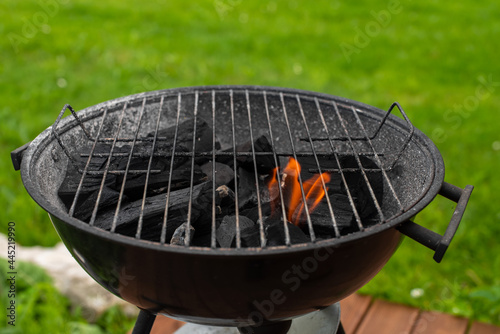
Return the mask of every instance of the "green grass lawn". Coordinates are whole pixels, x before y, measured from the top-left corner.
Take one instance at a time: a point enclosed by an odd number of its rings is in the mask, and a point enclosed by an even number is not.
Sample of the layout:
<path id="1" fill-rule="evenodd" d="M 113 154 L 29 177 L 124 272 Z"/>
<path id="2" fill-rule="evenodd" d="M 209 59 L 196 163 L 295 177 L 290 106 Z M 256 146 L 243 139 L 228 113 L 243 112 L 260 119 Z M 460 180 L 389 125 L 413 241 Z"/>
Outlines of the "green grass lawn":
<path id="1" fill-rule="evenodd" d="M 6 292 L 10 289 L 9 284 L 5 284 L 10 278 L 8 264 L 2 257 L 0 261 L 0 286 L 1 290 L 0 301 L 4 305 L 10 305 L 11 300 L 16 300 L 16 319 L 8 318 L 15 326 L 6 325 L 3 321 L 0 333 L 5 334 L 23 334 L 27 333 L 34 334 L 61 333 L 96 334 L 122 334 L 128 331 L 133 326 L 135 319 L 128 319 L 122 310 L 117 306 L 112 307 L 99 316 L 94 324 L 88 324 L 82 314 L 82 310 L 77 306 L 71 306 L 69 301 L 65 296 L 61 295 L 53 285 L 53 281 L 41 268 L 29 263 L 17 262 L 16 287 L 16 299 L 11 299 Z"/>
<path id="2" fill-rule="evenodd" d="M 470 183 L 476 187 L 458 232 L 442 264 L 433 263 L 431 251 L 407 238 L 380 274 L 361 291 L 375 296 L 428 309 L 433 309 L 500 324 L 500 202 L 498 168 L 500 161 L 500 20 L 500 3 L 493 1 L 435 1 L 347 2 L 318 0 L 314 2 L 285 1 L 255 2 L 236 0 L 221 0 L 189 2 L 154 0 L 148 2 L 61 0 L 27 1 L 4 0 L 0 5 L 0 146 L 0 199 L 4 212 L 0 230 L 5 232 L 8 220 L 17 222 L 17 241 L 24 245 L 54 245 L 59 239 L 46 215 L 30 198 L 24 189 L 18 172 L 13 171 L 9 156 L 10 151 L 24 144 L 53 123 L 63 105 L 68 102 L 78 110 L 96 103 L 141 91 L 197 85 L 224 84 L 252 84 L 298 88 L 337 95 L 387 109 L 394 100 L 400 102 L 414 124 L 436 142 L 446 164 L 446 181 L 462 187 Z M 439 198 L 417 217 L 416 222 L 443 234 L 454 208 L 454 202 Z"/>

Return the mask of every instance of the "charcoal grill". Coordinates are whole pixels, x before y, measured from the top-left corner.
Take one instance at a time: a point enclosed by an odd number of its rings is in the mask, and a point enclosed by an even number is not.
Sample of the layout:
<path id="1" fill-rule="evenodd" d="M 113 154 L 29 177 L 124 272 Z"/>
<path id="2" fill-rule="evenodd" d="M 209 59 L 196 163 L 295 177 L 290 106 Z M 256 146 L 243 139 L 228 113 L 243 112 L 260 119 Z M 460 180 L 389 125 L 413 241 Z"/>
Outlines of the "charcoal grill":
<path id="1" fill-rule="evenodd" d="M 24 185 L 34 200 L 48 212 L 54 226 L 72 255 L 93 278 L 112 293 L 142 309 L 135 331 L 148 331 L 156 314 L 163 314 L 183 321 L 220 326 L 234 326 L 258 332 L 285 330 L 291 318 L 329 306 L 354 292 L 371 279 L 385 264 L 398 246 L 404 234 L 435 251 L 434 260 L 440 262 L 460 222 L 473 187 L 460 188 L 444 181 L 444 162 L 435 144 L 413 125 L 399 104 L 394 102 L 387 112 L 346 98 L 299 90 L 254 86 L 215 86 L 173 89 L 142 93 L 105 102 L 76 112 L 68 104 L 64 107 L 55 123 L 31 142 L 11 153 L 15 168 L 20 169 Z M 237 217 L 235 248 L 221 248 L 216 241 L 216 159 L 223 156 L 233 161 L 234 167 L 249 157 L 255 168 L 255 186 L 259 187 L 258 162 L 263 156 L 278 167 L 288 158 L 306 158 L 315 163 L 307 171 L 333 175 L 344 190 L 353 213 L 355 229 L 344 233 L 339 229 L 335 204 L 326 196 L 324 200 L 334 234 L 328 238 L 318 237 L 308 205 L 304 209 L 307 241 L 295 244 L 291 240 L 287 219 L 283 218 L 284 241 L 280 246 L 268 245 L 261 206 L 260 189 L 256 191 L 260 243 L 253 247 L 242 247 L 240 223 Z M 186 188 L 190 199 L 181 211 L 189 227 L 192 223 L 195 160 L 202 158 L 213 163 L 211 179 L 212 204 L 205 214 L 210 218 L 208 243 L 204 246 L 190 244 L 191 229 L 187 228 L 185 245 L 171 245 L 166 235 L 173 213 L 169 212 L 172 168 L 176 157 L 186 157 L 192 165 L 190 183 Z M 121 234 L 118 229 L 123 210 L 124 184 L 121 189 L 110 225 L 102 226 L 99 211 L 106 179 L 110 174 L 125 180 L 135 175 L 144 175 L 145 181 L 139 195 L 141 199 L 133 234 Z M 414 217 L 432 201 L 438 193 L 458 204 L 443 236 L 413 222 Z M 93 175 L 103 179 L 88 220 L 75 218 L 75 207 L 86 177 Z M 162 172 L 155 166 L 158 161 L 169 162 L 169 177 L 161 208 L 151 206 L 147 180 Z M 366 224 L 356 205 L 355 191 L 348 181 L 352 174 L 357 174 L 374 205 L 376 221 Z M 58 196 L 58 190 L 69 167 L 78 171 L 77 190 L 70 207 L 66 207 Z M 187 150 L 177 149 L 178 125 L 185 120 L 193 120 L 191 148 Z M 145 222 L 151 210 L 161 211 L 163 217 L 152 237 Z M 272 151 L 259 151 L 253 144 L 261 135 L 269 138 Z M 196 133 L 199 122 L 206 122 L 212 131 L 208 138 Z M 147 160 L 147 168 L 134 168 L 130 162 L 139 156 Z M 374 174 L 379 175 L 383 187 L 376 189 L 371 181 Z M 239 198 L 238 176 L 234 174 L 235 201 Z M 174 135 L 162 136 L 161 129 L 176 128 Z M 270 302 L 273 311 L 265 312 L 258 306 Z M 118 157 L 128 162 L 118 167 L 111 161 Z M 307 203 L 299 174 L 301 199 Z M 321 178 L 321 188 L 327 190 L 328 182 Z M 241 144 L 249 140 L 252 145 L 241 150 Z M 367 166 L 363 162 L 367 156 L 374 164 Z M 94 160 L 100 160 L 101 168 L 94 168 Z M 349 157 L 351 164 L 342 164 L 344 157 Z M 166 143 L 170 145 L 168 150 L 158 149 Z M 95 151 L 100 145 L 108 151 Z M 202 143 L 210 149 L 199 150 Z"/>

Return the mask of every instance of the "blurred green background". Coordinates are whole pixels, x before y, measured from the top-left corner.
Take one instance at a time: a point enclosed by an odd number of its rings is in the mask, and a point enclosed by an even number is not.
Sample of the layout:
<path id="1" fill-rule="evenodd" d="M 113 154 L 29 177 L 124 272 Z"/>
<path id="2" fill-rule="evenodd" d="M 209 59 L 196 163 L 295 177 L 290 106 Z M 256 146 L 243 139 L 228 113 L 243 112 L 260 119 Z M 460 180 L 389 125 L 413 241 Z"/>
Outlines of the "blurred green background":
<path id="1" fill-rule="evenodd" d="M 275 1 L 209 0 L 192 2 L 153 0 L 143 3 L 127 0 L 116 1 L 52 0 L 28 1 L 3 0 L 0 5 L 0 150 L 0 200 L 4 211 L 0 231 L 5 232 L 8 220 L 17 222 L 17 241 L 21 244 L 51 246 L 59 241 L 46 214 L 32 201 L 22 185 L 19 173 L 12 169 L 9 152 L 26 143 L 54 122 L 62 106 L 67 102 L 78 110 L 109 99 L 149 90 L 211 84 L 251 84 L 298 88 L 346 97 L 385 109 L 394 101 L 400 102 L 414 124 L 436 142 L 446 164 L 446 181 L 462 187 L 470 183 L 476 187 L 458 232 L 442 264 L 433 263 L 431 251 L 407 238 L 380 274 L 361 291 L 370 295 L 427 309 L 434 309 L 500 325 L 500 203 L 498 170 L 500 159 L 500 43 L 500 4 L 496 1 L 372 1 Z M 455 206 L 451 201 L 439 198 L 417 217 L 416 221 L 440 233 L 444 232 Z M 25 313 L 23 327 L 44 317 L 68 330 L 65 322 L 83 322 L 76 309 L 57 317 L 61 312 Z M 111 316 L 92 326 L 93 330 L 121 333 L 126 327 L 116 325 L 123 320 L 114 310 Z M 39 298 L 30 304 L 45 310 L 57 306 L 67 309 L 67 304 L 48 302 L 57 293 L 47 288 L 43 292 L 50 298 Z M 41 325 L 22 332 L 46 332 Z M 27 288 L 25 297 L 35 292 Z M 3 329 L 0 333 L 19 333 Z M 37 283 L 48 284 L 44 278 Z"/>

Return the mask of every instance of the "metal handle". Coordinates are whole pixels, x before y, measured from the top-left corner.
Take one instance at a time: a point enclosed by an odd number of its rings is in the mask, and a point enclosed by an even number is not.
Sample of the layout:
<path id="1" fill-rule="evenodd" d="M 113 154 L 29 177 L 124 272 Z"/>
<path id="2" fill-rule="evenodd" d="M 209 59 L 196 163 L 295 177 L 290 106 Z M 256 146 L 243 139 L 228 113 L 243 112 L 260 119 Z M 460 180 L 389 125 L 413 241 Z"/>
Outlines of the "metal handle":
<path id="1" fill-rule="evenodd" d="M 444 235 L 441 235 L 415 223 L 411 221 L 407 221 L 400 225 L 397 229 L 402 233 L 425 246 L 435 251 L 434 257 L 433 257 L 436 262 L 440 263 L 447 249 L 457 230 L 468 202 L 474 186 L 468 185 L 463 189 L 443 181 L 443 184 L 439 192 L 439 194 L 457 203 L 455 210 Z"/>
<path id="2" fill-rule="evenodd" d="M 11 152 L 11 158 L 13 165 L 13 166 L 16 171 L 20 170 L 23 156 L 24 153 L 29 146 L 31 142 L 29 142 Z"/>
<path id="3" fill-rule="evenodd" d="M 74 163 L 78 170 L 80 169 L 74 157 L 70 154 L 68 150 L 63 143 L 58 132 L 57 133 L 57 128 L 63 116 L 67 110 L 69 110 L 80 126 L 84 133 L 86 137 L 90 140 L 94 140 L 73 108 L 67 103 L 62 109 L 59 114 L 51 129 L 54 136 L 60 145 L 67 157 Z M 27 149 L 31 142 L 29 142 L 22 146 L 11 152 L 11 159 L 15 170 L 19 170 L 21 167 L 21 163 L 25 150 Z"/>

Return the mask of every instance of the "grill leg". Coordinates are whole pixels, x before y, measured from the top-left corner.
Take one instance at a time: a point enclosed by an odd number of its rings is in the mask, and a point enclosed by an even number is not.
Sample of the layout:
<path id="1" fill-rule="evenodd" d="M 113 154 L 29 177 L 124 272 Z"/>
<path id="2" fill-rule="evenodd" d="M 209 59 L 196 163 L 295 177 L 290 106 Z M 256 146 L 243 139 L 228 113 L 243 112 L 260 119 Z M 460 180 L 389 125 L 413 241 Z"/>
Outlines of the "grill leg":
<path id="1" fill-rule="evenodd" d="M 150 333 L 156 318 L 156 315 L 149 312 L 141 309 L 134 327 L 132 334 L 148 334 Z"/>
<path id="2" fill-rule="evenodd" d="M 343 327 L 341 322 L 340 321 L 336 334 L 346 334 Z"/>

